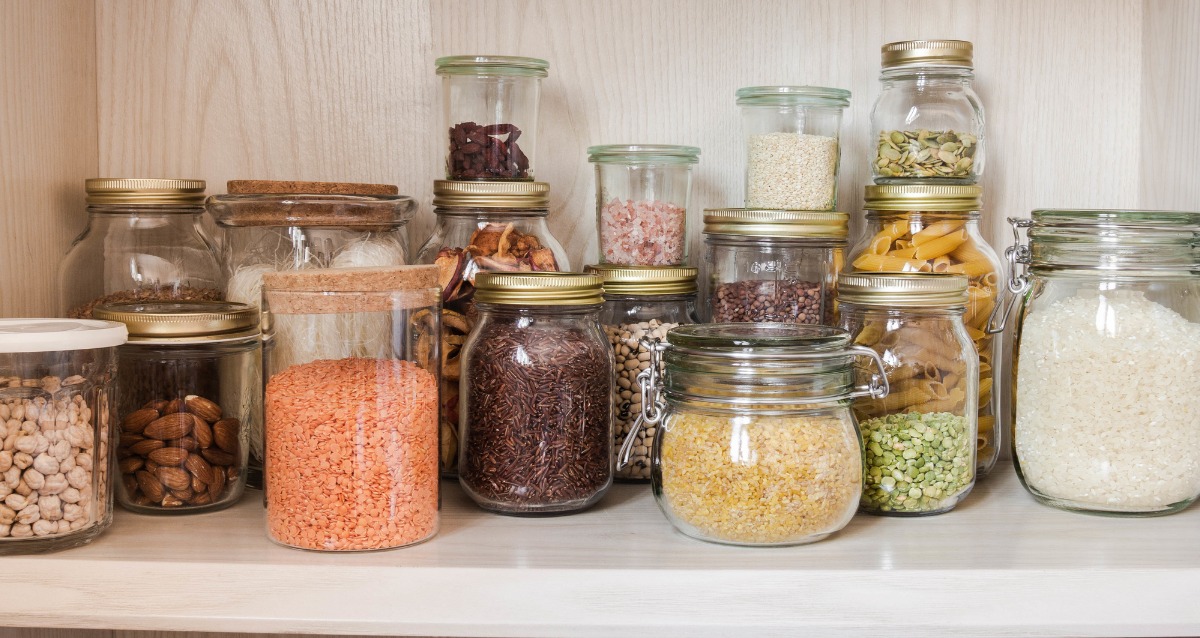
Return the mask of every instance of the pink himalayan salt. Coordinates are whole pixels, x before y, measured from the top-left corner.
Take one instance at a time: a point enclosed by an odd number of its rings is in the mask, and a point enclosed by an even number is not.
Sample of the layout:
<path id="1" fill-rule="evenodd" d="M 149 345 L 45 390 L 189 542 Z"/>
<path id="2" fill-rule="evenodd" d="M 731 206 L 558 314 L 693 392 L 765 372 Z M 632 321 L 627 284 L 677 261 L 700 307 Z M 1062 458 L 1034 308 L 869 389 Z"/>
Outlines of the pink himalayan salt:
<path id="1" fill-rule="evenodd" d="M 683 264 L 684 258 L 686 209 L 669 202 L 641 200 L 635 201 L 615 198 L 601 207 L 599 240 L 604 263 L 656 266 Z"/>

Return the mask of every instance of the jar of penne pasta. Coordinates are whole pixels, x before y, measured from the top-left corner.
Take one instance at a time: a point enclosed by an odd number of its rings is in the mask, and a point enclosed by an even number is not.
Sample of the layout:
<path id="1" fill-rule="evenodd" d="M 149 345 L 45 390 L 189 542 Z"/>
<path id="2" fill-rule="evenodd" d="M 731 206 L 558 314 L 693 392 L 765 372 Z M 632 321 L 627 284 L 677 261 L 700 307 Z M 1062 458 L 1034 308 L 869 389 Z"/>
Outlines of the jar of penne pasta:
<path id="1" fill-rule="evenodd" d="M 872 348 L 882 358 L 891 391 L 885 398 L 859 398 L 853 405 L 864 444 L 866 469 L 860 510 L 891 515 L 926 515 L 950 511 L 972 490 L 976 474 L 976 446 L 978 383 L 978 360 L 962 319 L 968 299 L 968 279 L 963 275 L 927 273 L 863 273 L 842 275 L 839 279 L 841 327 L 850 332 L 856 345 Z"/>
<path id="2" fill-rule="evenodd" d="M 773 322 L 829 325 L 833 323 L 833 300 L 837 275 L 841 269 L 846 242 L 848 214 L 839 212 L 783 211 L 748 209 L 706 209 L 704 218 L 705 264 L 707 275 L 707 317 L 714 322 Z"/>
<path id="3" fill-rule="evenodd" d="M 861 239 L 850 251 L 848 272 L 946 272 L 966 275 L 968 279 L 968 298 L 963 319 L 966 331 L 974 343 L 979 359 L 979 401 L 977 470 L 981 477 L 993 468 L 998 457 L 1000 434 L 1006 427 L 1008 411 L 998 391 L 993 391 L 992 377 L 1004 378 L 1005 362 L 1001 336 L 988 334 L 985 329 L 999 292 L 1004 270 L 998 257 L 982 236 L 979 226 L 982 188 L 975 186 L 934 185 L 878 185 L 866 187 L 865 204 L 867 226 Z"/>

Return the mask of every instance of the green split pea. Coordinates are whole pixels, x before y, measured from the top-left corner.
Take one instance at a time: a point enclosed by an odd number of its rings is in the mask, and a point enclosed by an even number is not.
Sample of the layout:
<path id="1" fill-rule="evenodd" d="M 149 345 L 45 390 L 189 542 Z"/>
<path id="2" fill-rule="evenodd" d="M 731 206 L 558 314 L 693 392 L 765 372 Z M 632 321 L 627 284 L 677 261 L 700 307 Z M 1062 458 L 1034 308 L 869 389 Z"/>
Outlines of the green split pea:
<path id="1" fill-rule="evenodd" d="M 974 456 L 976 442 L 966 417 L 944 412 L 926 414 L 916 413 L 893 414 L 864 420 L 860 422 L 866 457 L 866 475 L 860 508 L 866 511 L 890 513 L 933 513 L 951 509 L 961 494 L 973 484 L 975 463 Z"/>

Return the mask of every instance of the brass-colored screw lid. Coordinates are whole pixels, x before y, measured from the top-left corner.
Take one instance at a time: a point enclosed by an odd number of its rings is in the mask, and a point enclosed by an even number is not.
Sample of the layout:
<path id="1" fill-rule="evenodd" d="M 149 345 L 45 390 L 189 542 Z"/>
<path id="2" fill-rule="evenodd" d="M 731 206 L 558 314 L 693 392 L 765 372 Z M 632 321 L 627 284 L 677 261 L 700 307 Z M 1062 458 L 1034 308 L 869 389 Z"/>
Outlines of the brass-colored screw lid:
<path id="1" fill-rule="evenodd" d="M 777 210 L 733 208 L 719 209 L 705 209 L 703 233 L 708 234 L 796 238 L 827 238 L 843 240 L 848 236 L 848 214 L 840 212 Z"/>
<path id="2" fill-rule="evenodd" d="M 838 300 L 842 303 L 888 307 L 946 307 L 964 305 L 968 300 L 968 279 L 965 275 L 944 273 L 873 273 L 842 273 L 838 279 Z"/>
<path id="3" fill-rule="evenodd" d="M 435 180 L 433 205 L 438 208 L 492 208 L 515 209 L 549 209 L 549 186 L 546 182 L 490 181 L 467 181 Z"/>
<path id="4" fill-rule="evenodd" d="M 698 268 L 682 266 L 638 266 L 601 264 L 585 266 L 585 272 L 597 274 L 603 279 L 603 290 L 605 294 L 641 296 L 696 294 Z"/>
<path id="5" fill-rule="evenodd" d="M 481 272 L 476 274 L 474 300 L 481 303 L 540 306 L 597 305 L 604 303 L 602 280 L 598 275 L 578 273 L 537 272 L 519 273 Z"/>
<path id="6" fill-rule="evenodd" d="M 89 205 L 150 205 L 190 207 L 203 205 L 206 185 L 205 180 L 183 179 L 110 178 L 90 178 L 85 181 L 87 196 L 86 200 Z"/>
<path id="7" fill-rule="evenodd" d="M 865 189 L 864 209 L 869 210 L 898 211 L 966 212 L 979 211 L 982 207 L 982 187 L 975 185 L 867 185 Z"/>
<path id="8" fill-rule="evenodd" d="M 909 66 L 957 66 L 971 68 L 973 63 L 973 44 L 967 41 L 955 40 L 912 40 L 888 43 L 881 47 L 883 69 Z"/>
<path id="9" fill-rule="evenodd" d="M 111 304 L 98 306 L 92 314 L 96 319 L 124 323 L 128 330 L 130 342 L 174 343 L 205 342 L 241 338 L 259 334 L 259 310 L 246 304 L 228 302 L 182 301 L 178 302 L 144 302 Z"/>

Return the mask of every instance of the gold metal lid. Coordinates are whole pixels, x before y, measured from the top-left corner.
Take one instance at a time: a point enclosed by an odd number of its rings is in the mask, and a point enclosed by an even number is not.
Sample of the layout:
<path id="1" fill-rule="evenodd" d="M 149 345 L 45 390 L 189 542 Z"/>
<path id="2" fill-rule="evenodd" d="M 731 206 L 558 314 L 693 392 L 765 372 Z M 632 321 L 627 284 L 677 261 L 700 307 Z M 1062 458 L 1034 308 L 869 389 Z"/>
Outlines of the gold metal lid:
<path id="1" fill-rule="evenodd" d="M 888 43 L 881 47 L 882 67 L 886 69 L 914 65 L 958 66 L 971 68 L 973 63 L 973 44 L 967 41 L 957 40 L 912 40 Z"/>
<path id="2" fill-rule="evenodd" d="M 838 279 L 838 302 L 865 305 L 891 307 L 937 307 L 963 305 L 968 301 L 968 279 L 965 275 L 945 273 L 842 273 Z"/>
<path id="3" fill-rule="evenodd" d="M 845 239 L 848 234 L 848 213 L 837 212 L 752 209 L 740 208 L 705 209 L 703 233 L 710 234 L 772 237 L 824 238 Z"/>
<path id="4" fill-rule="evenodd" d="M 585 266 L 585 272 L 597 274 L 603 279 L 603 293 L 618 295 L 672 295 L 693 294 L 697 293 L 698 268 L 682 266 L 638 266 L 601 264 Z"/>
<path id="5" fill-rule="evenodd" d="M 554 306 L 603 304 L 602 278 L 596 274 L 544 272 L 510 273 L 491 272 L 476 273 L 474 300 L 480 303 L 515 305 Z"/>
<path id="6" fill-rule="evenodd" d="M 436 74 L 441 75 L 500 75 L 545 78 L 548 74 L 549 63 L 545 60 L 530 57 L 491 55 L 459 55 L 441 57 L 435 60 Z"/>
<path id="7" fill-rule="evenodd" d="M 154 205 L 199 206 L 204 203 L 205 180 L 183 179 L 110 178 L 90 178 L 85 181 L 87 196 L 86 200 L 89 205 Z"/>
<path id="8" fill-rule="evenodd" d="M 546 182 L 492 181 L 465 181 L 435 180 L 433 206 L 440 208 L 466 208 L 549 209 L 549 186 Z"/>
<path id="9" fill-rule="evenodd" d="M 128 328 L 130 343 L 140 342 L 178 343 L 225 340 L 253 336 L 259 333 L 259 311 L 251 305 L 229 302 L 184 301 L 180 302 L 146 302 L 99 305 L 92 314 L 97 319 L 123 323 Z"/>
<path id="10" fill-rule="evenodd" d="M 900 211 L 927 211 L 970 212 L 982 210 L 982 187 L 975 185 L 867 185 L 865 189 L 864 209 L 869 210 Z"/>

